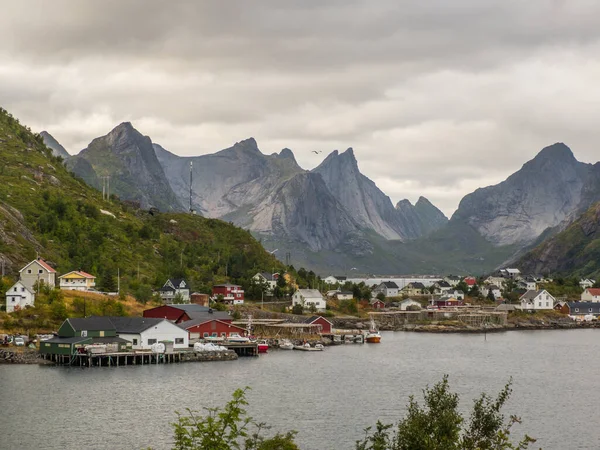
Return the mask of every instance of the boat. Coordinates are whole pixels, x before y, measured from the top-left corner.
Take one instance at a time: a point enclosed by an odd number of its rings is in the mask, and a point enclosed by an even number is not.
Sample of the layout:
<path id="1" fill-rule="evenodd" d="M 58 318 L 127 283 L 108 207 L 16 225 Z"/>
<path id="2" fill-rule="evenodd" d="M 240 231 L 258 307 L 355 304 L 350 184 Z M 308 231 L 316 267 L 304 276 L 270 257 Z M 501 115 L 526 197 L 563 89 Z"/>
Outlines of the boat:
<path id="1" fill-rule="evenodd" d="M 319 343 L 317 343 L 316 345 L 315 343 L 315 348 L 318 349 L 322 349 L 320 350 L 324 349 L 324 348 L 323 344 Z"/>
<path id="2" fill-rule="evenodd" d="M 381 335 L 377 329 L 375 322 L 372 316 L 371 317 L 371 323 L 370 328 L 365 337 L 365 341 L 368 343 L 380 343 L 381 339 Z"/>
<path id="3" fill-rule="evenodd" d="M 242 336 L 237 333 L 230 333 L 230 334 L 227 340 L 231 343 L 249 343 L 250 339 L 248 337 Z"/>
<path id="4" fill-rule="evenodd" d="M 222 343 L 225 339 L 224 337 L 220 336 L 208 336 L 203 338 L 203 341 L 209 343 L 209 342 L 214 343 Z"/>
<path id="5" fill-rule="evenodd" d="M 323 349 L 323 347 L 311 347 L 309 343 L 304 343 L 306 344 L 295 346 L 294 345 L 294 350 L 309 351 L 322 351 Z"/>
<path id="6" fill-rule="evenodd" d="M 293 350 L 294 348 L 294 344 L 290 341 L 286 339 L 287 340 L 282 340 L 284 341 L 279 344 L 279 348 L 283 350 Z"/>
<path id="7" fill-rule="evenodd" d="M 268 349 L 269 349 L 269 345 L 266 340 L 260 340 L 257 345 L 258 349 L 258 353 L 267 353 Z"/>

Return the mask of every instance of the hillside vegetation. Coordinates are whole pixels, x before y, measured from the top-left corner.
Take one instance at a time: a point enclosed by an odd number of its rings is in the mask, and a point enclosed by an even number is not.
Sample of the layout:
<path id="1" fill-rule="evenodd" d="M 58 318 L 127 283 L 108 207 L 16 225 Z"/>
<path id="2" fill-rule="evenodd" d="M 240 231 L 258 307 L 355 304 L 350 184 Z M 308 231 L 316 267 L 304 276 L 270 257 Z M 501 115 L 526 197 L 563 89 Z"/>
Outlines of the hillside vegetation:
<path id="1" fill-rule="evenodd" d="M 553 237 L 542 243 L 522 257 L 516 264 L 523 271 L 530 273 L 573 275 L 581 277 L 589 277 L 597 279 L 600 277 L 600 202 L 588 209 L 583 215 L 567 228 Z"/>
<path id="2" fill-rule="evenodd" d="M 15 280 L 22 265 L 40 255 L 61 273 L 81 269 L 98 276 L 97 285 L 100 290 L 116 291 L 119 274 L 121 290 L 135 295 L 138 300 L 147 301 L 150 297 L 150 289 L 159 287 L 170 277 L 185 277 L 194 291 L 209 292 L 213 284 L 228 281 L 248 285 L 250 277 L 258 271 L 282 270 L 282 265 L 270 254 L 248 232 L 222 221 L 184 214 L 154 214 L 126 205 L 113 196 L 110 201 L 103 201 L 101 193 L 70 173 L 64 166 L 61 158 L 53 156 L 39 135 L 33 133 L 4 110 L 0 109 L 0 260 L 4 260 L 7 275 Z"/>

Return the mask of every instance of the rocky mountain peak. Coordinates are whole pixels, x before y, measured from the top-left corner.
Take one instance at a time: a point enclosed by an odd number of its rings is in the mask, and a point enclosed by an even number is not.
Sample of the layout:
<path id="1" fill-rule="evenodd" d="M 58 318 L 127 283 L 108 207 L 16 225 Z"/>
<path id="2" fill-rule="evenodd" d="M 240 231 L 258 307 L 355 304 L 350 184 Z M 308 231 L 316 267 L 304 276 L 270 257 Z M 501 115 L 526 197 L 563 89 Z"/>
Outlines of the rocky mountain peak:
<path id="1" fill-rule="evenodd" d="M 412 208 L 413 206 L 411 202 L 407 199 L 403 199 L 403 200 L 398 201 L 395 207 L 398 210 L 405 208 Z"/>
<path id="2" fill-rule="evenodd" d="M 287 148 L 283 148 L 277 156 L 280 158 L 289 159 L 293 160 L 295 162 L 296 160 L 294 155 L 291 149 Z"/>
<path id="3" fill-rule="evenodd" d="M 40 132 L 40 136 L 42 136 L 44 143 L 47 147 L 51 149 L 54 156 L 60 156 L 64 159 L 70 158 L 70 154 L 66 150 L 51 134 L 46 131 Z"/>

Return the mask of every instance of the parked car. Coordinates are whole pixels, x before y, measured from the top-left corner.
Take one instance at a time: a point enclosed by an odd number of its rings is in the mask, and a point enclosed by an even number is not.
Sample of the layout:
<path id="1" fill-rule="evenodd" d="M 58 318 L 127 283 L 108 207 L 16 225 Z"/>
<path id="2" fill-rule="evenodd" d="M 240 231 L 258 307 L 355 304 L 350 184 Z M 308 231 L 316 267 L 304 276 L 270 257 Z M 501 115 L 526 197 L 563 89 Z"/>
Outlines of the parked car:
<path id="1" fill-rule="evenodd" d="M 25 346 L 25 340 L 21 337 L 17 337 L 13 339 L 15 340 L 13 341 L 15 346 Z"/>

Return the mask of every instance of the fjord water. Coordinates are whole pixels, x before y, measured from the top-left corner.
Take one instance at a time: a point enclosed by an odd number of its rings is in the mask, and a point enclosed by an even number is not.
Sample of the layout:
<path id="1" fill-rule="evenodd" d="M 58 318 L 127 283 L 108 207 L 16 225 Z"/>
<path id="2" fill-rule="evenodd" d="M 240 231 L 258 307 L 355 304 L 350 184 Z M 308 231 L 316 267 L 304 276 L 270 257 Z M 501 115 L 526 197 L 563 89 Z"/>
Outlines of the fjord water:
<path id="1" fill-rule="evenodd" d="M 17 365 L 0 367 L 0 404 L 3 412 L 0 422 L 0 449 L 170 449 L 172 423 L 176 411 L 224 404 L 236 388 L 250 386 L 248 410 L 255 419 L 272 424 L 275 430 L 296 429 L 302 449 L 351 449 L 364 428 L 380 420 L 391 422 L 403 416 L 408 396 L 413 394 L 420 398 L 421 389 L 449 374 L 451 387 L 461 394 L 461 407 L 466 410 L 481 391 L 496 394 L 512 375 L 514 392 L 504 412 L 521 416 L 523 424 L 514 428 L 515 437 L 527 432 L 539 440 L 533 448 L 556 449 L 600 449 L 600 330 L 506 332 L 484 335 L 385 333 L 380 345 L 350 345 L 327 348 L 324 352 L 275 351 L 263 356 L 219 363 L 189 363 L 168 365 L 89 369 Z"/>

